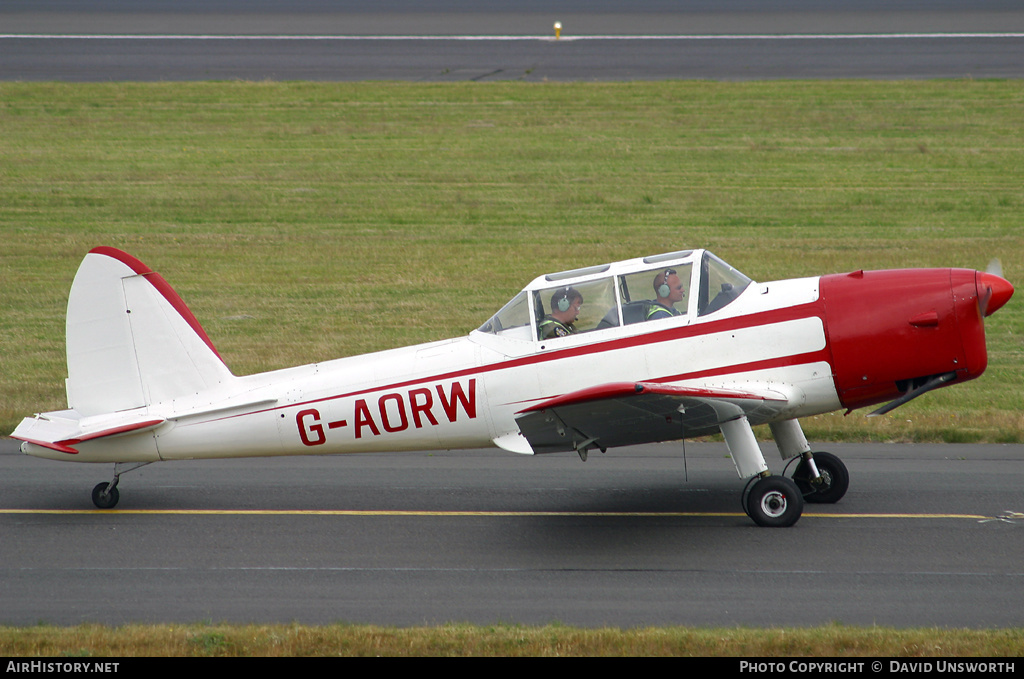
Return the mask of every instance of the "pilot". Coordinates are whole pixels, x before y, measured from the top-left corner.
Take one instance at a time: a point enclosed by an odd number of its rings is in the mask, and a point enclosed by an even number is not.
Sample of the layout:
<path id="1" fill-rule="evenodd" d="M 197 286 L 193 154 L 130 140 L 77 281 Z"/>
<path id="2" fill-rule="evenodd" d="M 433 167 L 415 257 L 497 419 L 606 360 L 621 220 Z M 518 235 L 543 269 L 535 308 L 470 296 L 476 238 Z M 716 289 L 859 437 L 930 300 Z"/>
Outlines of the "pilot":
<path id="1" fill-rule="evenodd" d="M 657 298 L 647 311 L 646 320 L 662 319 L 680 315 L 684 313 L 674 308 L 675 303 L 681 301 L 684 297 L 684 286 L 674 269 L 666 269 L 655 277 L 653 283 Z"/>
<path id="2" fill-rule="evenodd" d="M 550 306 L 551 312 L 544 317 L 539 324 L 538 335 L 540 340 L 566 336 L 577 333 L 577 329 L 574 324 L 578 318 L 583 302 L 583 296 L 573 287 L 557 288 L 551 297 Z"/>

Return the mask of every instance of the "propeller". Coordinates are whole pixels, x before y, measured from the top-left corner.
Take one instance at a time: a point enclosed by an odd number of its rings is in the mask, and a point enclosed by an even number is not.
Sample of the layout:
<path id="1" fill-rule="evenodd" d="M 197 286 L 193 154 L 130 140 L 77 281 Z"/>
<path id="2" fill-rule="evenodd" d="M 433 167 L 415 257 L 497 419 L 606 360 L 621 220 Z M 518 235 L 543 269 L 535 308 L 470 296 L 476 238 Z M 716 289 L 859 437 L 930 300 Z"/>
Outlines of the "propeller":
<path id="1" fill-rule="evenodd" d="M 1013 286 L 1003 278 L 1002 264 L 998 258 L 994 258 L 989 262 L 985 272 L 978 272 L 976 280 L 979 310 L 983 317 L 987 317 L 1003 306 L 1010 298 L 1014 291 Z"/>

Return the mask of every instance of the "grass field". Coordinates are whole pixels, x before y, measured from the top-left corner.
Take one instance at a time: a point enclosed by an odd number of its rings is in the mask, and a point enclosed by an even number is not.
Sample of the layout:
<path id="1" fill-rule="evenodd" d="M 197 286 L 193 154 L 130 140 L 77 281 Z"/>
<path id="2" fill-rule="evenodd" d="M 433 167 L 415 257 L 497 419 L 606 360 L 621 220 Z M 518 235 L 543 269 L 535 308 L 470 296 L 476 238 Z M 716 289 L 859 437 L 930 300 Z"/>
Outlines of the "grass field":
<path id="1" fill-rule="evenodd" d="M 745 83 L 320 83 L 0 84 L 0 333 L 0 431 L 9 432 L 27 413 L 64 408 L 63 320 L 67 291 L 85 251 L 101 243 L 126 249 L 163 274 L 189 303 L 235 374 L 244 374 L 468 333 L 539 273 L 690 247 L 707 247 L 758 281 L 867 268 L 950 266 L 980 268 L 1000 256 L 1007 279 L 1020 284 L 1024 263 L 1024 83 L 1015 81 L 841 82 Z M 1024 311 L 1016 298 L 989 320 L 990 371 L 976 382 L 934 392 L 884 417 L 829 415 L 804 421 L 811 439 L 993 441 L 1024 441 Z"/>
<path id="2" fill-rule="evenodd" d="M 865 628 L 831 625 L 813 629 L 687 628 L 581 629 L 560 625 L 530 627 L 511 625 L 484 626 L 460 625 L 414 628 L 393 628 L 364 625 L 335 625 L 316 627 L 294 625 L 130 625 L 113 628 L 95 625 L 61 628 L 42 625 L 28 628 L 0 628 L 0 655 L 62 657 L 126 657 L 187 656 L 191 657 L 428 656 L 574 657 L 587 656 L 729 656 L 753 659 L 779 657 L 864 657 L 887 658 L 940 657 L 1018 657 L 1024 644 L 1024 633 L 1020 630 L 974 630 Z"/>

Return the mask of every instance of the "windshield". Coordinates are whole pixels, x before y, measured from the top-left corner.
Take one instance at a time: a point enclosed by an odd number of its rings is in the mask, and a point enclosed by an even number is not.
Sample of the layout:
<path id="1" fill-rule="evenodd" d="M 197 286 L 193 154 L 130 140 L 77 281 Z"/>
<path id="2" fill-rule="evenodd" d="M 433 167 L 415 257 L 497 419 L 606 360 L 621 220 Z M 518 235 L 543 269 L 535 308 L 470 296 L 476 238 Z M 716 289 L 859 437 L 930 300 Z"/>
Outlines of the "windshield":
<path id="1" fill-rule="evenodd" d="M 734 301 L 751 282 L 749 278 L 709 252 L 705 251 L 701 265 L 700 296 L 698 304 L 698 315 L 706 315 L 719 310 Z"/>
<path id="2" fill-rule="evenodd" d="M 481 332 L 520 339 L 533 339 L 534 334 L 532 330 L 527 291 L 522 291 L 477 330 Z"/>

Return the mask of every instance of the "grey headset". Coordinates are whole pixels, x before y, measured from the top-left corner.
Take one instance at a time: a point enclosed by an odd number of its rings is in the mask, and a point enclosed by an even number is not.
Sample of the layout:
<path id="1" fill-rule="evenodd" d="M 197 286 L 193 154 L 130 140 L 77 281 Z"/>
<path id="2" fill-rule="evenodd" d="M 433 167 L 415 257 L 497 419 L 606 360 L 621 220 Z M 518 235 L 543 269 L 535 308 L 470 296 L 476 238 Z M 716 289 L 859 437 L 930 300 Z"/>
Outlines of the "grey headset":
<path id="1" fill-rule="evenodd" d="M 668 298 L 671 292 L 671 288 L 667 282 L 669 275 L 675 275 L 678 273 L 673 269 L 666 269 L 663 275 L 663 283 L 656 287 L 656 293 L 659 298 Z"/>
<path id="2" fill-rule="evenodd" d="M 562 295 L 560 299 L 559 298 L 556 304 L 557 308 L 560 312 L 565 312 L 570 308 L 571 304 L 568 296 L 569 288 L 563 288 L 561 291 Z"/>

